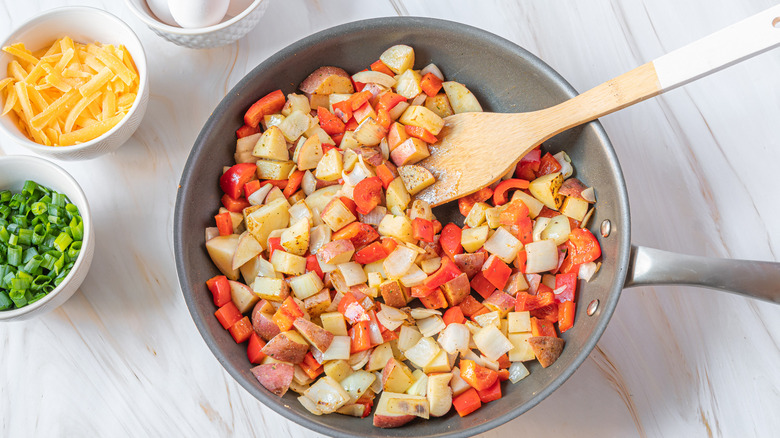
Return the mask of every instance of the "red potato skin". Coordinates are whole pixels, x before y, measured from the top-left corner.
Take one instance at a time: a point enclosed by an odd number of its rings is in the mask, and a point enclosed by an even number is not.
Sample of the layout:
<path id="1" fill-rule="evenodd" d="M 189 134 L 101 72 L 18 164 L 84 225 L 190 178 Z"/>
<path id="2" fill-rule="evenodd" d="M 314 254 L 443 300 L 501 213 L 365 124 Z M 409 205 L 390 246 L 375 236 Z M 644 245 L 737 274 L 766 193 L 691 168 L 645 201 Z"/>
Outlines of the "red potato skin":
<path id="1" fill-rule="evenodd" d="M 323 290 L 314 295 L 307 298 L 303 300 L 305 309 L 310 316 L 314 317 L 318 316 L 322 313 L 329 307 L 331 303 L 331 299 L 330 294 L 328 289 L 323 289 Z"/>
<path id="2" fill-rule="evenodd" d="M 323 352 L 327 350 L 331 344 L 335 336 L 330 332 L 311 322 L 303 318 L 299 317 L 294 321 L 293 325 L 298 332 L 310 343 L 319 350 Z"/>
<path id="3" fill-rule="evenodd" d="M 363 157 L 364 161 L 373 166 L 377 166 L 381 165 L 384 161 L 379 148 L 375 147 L 366 146 L 362 146 L 354 150 L 355 152 Z"/>
<path id="4" fill-rule="evenodd" d="M 386 305 L 398 308 L 404 307 L 407 303 L 404 293 L 397 281 L 393 281 L 380 285 L 380 292 Z"/>
<path id="5" fill-rule="evenodd" d="M 339 239 L 330 242 L 322 246 L 317 252 L 317 258 L 325 263 L 330 263 L 330 261 L 344 253 L 349 252 L 350 254 L 350 260 L 356 248 L 351 241 L 346 239 Z"/>
<path id="6" fill-rule="evenodd" d="M 354 89 L 351 85 L 351 76 L 342 68 L 331 66 L 325 66 L 319 68 L 310 74 L 300 85 L 299 89 L 305 93 L 313 94 L 317 92 L 319 87 L 331 76 L 338 76 L 347 78 L 350 82 L 349 90 L 341 90 L 345 93 L 353 93 Z"/>
<path id="7" fill-rule="evenodd" d="M 581 198 L 581 192 L 588 188 L 580 181 L 576 178 L 572 177 L 564 181 L 562 185 L 559 190 L 559 194 L 566 196 L 571 196 L 577 198 Z"/>
<path id="8" fill-rule="evenodd" d="M 308 344 L 301 344 L 288 338 L 286 332 L 283 332 L 272 338 L 263 348 L 262 352 L 268 356 L 280 361 L 296 364 L 303 362 L 305 356 L 309 349 Z"/>
<path id="9" fill-rule="evenodd" d="M 450 306 L 457 306 L 471 293 L 471 286 L 467 274 L 463 272 L 453 279 L 445 283 L 441 288 L 447 301 Z"/>
<path id="10" fill-rule="evenodd" d="M 515 298 L 508 294 L 500 290 L 497 290 L 482 303 L 492 311 L 497 310 L 503 315 L 515 308 L 516 302 Z"/>
<path id="11" fill-rule="evenodd" d="M 272 314 L 263 312 L 264 302 L 264 300 L 262 300 L 256 304 L 253 310 L 251 318 L 254 331 L 262 338 L 266 341 L 270 340 L 280 333 L 278 326 L 272 321 Z"/>
<path id="12" fill-rule="evenodd" d="M 504 290 L 510 295 L 513 296 L 517 294 L 520 290 L 521 285 L 526 285 L 527 283 L 524 278 L 524 274 L 520 272 L 517 272 L 511 275 Z"/>
<path id="13" fill-rule="evenodd" d="M 481 271 L 483 265 L 487 259 L 487 252 L 481 252 L 457 254 L 453 256 L 453 260 L 461 271 L 467 274 L 468 278 L 473 278 L 477 273 Z"/>
<path id="14" fill-rule="evenodd" d="M 293 378 L 294 372 L 294 365 L 286 363 L 268 363 L 270 364 L 258 365 L 250 370 L 257 379 L 261 385 L 279 397 L 283 396 L 288 390 Z"/>
<path id="15" fill-rule="evenodd" d="M 408 423 L 413 420 L 416 416 L 408 415 L 383 415 L 375 413 L 373 417 L 373 426 L 381 428 L 393 428 L 400 427 Z"/>

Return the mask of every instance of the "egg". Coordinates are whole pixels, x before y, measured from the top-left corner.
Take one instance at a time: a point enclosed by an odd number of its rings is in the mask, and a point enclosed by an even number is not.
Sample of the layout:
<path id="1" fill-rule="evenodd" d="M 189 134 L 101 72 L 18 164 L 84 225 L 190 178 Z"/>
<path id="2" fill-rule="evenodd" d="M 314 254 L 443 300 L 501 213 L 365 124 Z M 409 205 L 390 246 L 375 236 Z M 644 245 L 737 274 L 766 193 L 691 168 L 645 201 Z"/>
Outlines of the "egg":
<path id="1" fill-rule="evenodd" d="M 170 12 L 168 4 L 168 0 L 146 0 L 147 4 L 157 19 L 162 22 L 168 25 L 173 26 L 179 26 L 176 22 Z"/>
<path id="2" fill-rule="evenodd" d="M 211 26 L 219 23 L 224 18 L 231 0 L 168 0 L 168 4 L 171 14 L 176 22 L 182 27 L 187 28 L 198 28 Z"/>

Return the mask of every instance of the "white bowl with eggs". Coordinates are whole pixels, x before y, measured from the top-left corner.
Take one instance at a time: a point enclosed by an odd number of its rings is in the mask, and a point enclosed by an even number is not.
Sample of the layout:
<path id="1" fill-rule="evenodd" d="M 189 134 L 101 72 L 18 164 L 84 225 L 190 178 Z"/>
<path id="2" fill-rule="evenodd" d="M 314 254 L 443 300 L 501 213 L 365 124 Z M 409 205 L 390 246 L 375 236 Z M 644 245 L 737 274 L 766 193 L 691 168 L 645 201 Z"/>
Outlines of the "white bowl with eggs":
<path id="1" fill-rule="evenodd" d="M 130 10 L 157 35 L 180 46 L 197 49 L 212 48 L 230 44 L 243 37 L 257 25 L 268 6 L 270 0 L 125 0 Z M 181 19 L 183 23 L 177 23 L 176 18 Z M 230 3 L 225 9 L 225 3 Z"/>
<path id="2" fill-rule="evenodd" d="M 64 7 L 47 11 L 24 23 L 8 35 L 1 45 L 3 47 L 20 42 L 28 49 L 34 51 L 48 47 L 57 39 L 68 36 L 75 42 L 87 44 L 97 42 L 105 44 L 124 45 L 131 56 L 138 72 L 139 80 L 138 89 L 133 103 L 125 116 L 112 128 L 95 139 L 71 146 L 56 147 L 43 145 L 30 140 L 19 128 L 13 111 L 0 118 L 0 131 L 19 145 L 37 154 L 61 160 L 84 160 L 94 158 L 117 149 L 129 139 L 139 125 L 145 113 L 149 97 L 146 56 L 142 44 L 130 27 L 114 15 L 99 9 L 87 7 Z M 0 70 L 3 78 L 9 64 L 14 60 L 13 56 L 3 51 L 0 55 Z"/>

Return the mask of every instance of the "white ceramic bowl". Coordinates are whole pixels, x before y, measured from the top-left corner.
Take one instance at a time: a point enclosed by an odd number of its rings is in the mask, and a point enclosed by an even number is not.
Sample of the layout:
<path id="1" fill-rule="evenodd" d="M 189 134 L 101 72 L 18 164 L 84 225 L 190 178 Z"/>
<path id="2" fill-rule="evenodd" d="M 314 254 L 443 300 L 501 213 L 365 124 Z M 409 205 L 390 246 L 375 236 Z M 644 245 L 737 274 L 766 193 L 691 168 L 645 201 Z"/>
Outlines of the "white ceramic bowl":
<path id="1" fill-rule="evenodd" d="M 84 231 L 81 251 L 71 271 L 59 285 L 40 300 L 18 309 L 0 311 L 0 321 L 21 321 L 33 318 L 49 312 L 62 304 L 70 298 L 81 285 L 86 276 L 92 261 L 95 246 L 94 239 L 94 231 L 89 207 L 86 197 L 77 182 L 62 168 L 44 159 L 30 156 L 9 156 L 0 158 L 0 190 L 10 190 L 15 193 L 21 190 L 26 180 L 33 180 L 39 184 L 66 195 L 78 208 L 83 221 Z"/>
<path id="2" fill-rule="evenodd" d="M 18 42 L 23 42 L 28 49 L 37 50 L 49 45 L 55 40 L 64 36 L 70 36 L 75 42 L 88 43 L 97 41 L 108 44 L 123 44 L 131 54 L 138 70 L 140 78 L 138 96 L 126 116 L 112 129 L 96 139 L 78 145 L 63 147 L 49 147 L 31 141 L 19 130 L 11 113 L 0 119 L 0 129 L 6 135 L 22 146 L 38 154 L 61 160 L 81 160 L 90 159 L 115 150 L 130 138 L 140 123 L 146 110 L 149 95 L 146 58 L 142 44 L 130 27 L 112 14 L 98 9 L 86 7 L 64 7 L 47 11 L 23 24 L 11 33 L 1 45 L 5 46 Z M 0 76 L 5 77 L 7 66 L 14 57 L 4 52 L 0 52 Z"/>
<path id="3" fill-rule="evenodd" d="M 183 28 L 166 24 L 158 19 L 149 7 L 146 0 L 125 0 L 130 10 L 156 34 L 161 37 L 180 46 L 197 49 L 212 48 L 230 44 L 241 38 L 257 25 L 268 6 L 270 0 L 254 0 L 242 10 L 231 16 L 231 9 L 228 10 L 228 14 L 222 22 L 212 26 L 200 28 Z M 235 2 L 247 2 L 250 0 L 231 0 Z"/>

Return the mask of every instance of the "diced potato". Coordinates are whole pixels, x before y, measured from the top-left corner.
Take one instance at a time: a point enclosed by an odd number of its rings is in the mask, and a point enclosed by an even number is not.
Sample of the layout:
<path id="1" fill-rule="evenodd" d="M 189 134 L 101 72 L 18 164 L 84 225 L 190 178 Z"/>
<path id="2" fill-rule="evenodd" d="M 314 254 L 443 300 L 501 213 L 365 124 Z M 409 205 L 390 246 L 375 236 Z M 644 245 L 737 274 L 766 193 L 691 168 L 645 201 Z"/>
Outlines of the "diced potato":
<path id="1" fill-rule="evenodd" d="M 343 154 L 343 171 L 348 173 L 352 172 L 355 166 L 359 161 L 359 155 L 352 149 L 346 149 Z"/>
<path id="2" fill-rule="evenodd" d="M 390 211 L 394 211 L 401 212 L 405 211 L 408 205 L 411 200 L 411 196 L 406 187 L 401 177 L 396 177 L 388 186 L 385 197 L 387 209 Z"/>
<path id="3" fill-rule="evenodd" d="M 293 93 L 287 95 L 287 99 L 281 113 L 285 116 L 290 115 L 294 111 L 299 111 L 307 115 L 311 110 L 310 102 L 308 98 L 304 95 Z"/>
<path id="4" fill-rule="evenodd" d="M 397 74 L 400 74 L 413 67 L 415 60 L 414 48 L 406 45 L 394 45 L 383 52 L 380 56 L 380 60 L 392 71 Z"/>
<path id="5" fill-rule="evenodd" d="M 314 318 L 327 311 L 332 302 L 330 295 L 330 291 L 327 289 L 322 289 L 322 290 L 314 294 L 303 300 L 304 304 L 304 308 L 309 315 Z"/>
<path id="6" fill-rule="evenodd" d="M 293 170 L 295 163 L 291 161 L 272 161 L 260 159 L 256 162 L 257 168 L 257 175 L 259 179 L 282 180 L 286 180 Z"/>
<path id="7" fill-rule="evenodd" d="M 266 300 L 276 302 L 281 302 L 289 296 L 289 289 L 287 284 L 283 279 L 258 276 L 254 281 L 252 287 L 255 294 L 259 297 Z"/>
<path id="8" fill-rule="evenodd" d="M 412 205 L 410 210 L 409 217 L 412 221 L 416 218 L 420 218 L 431 221 L 435 220 L 431 207 L 429 203 L 423 200 L 419 199 L 415 199 Z"/>
<path id="9" fill-rule="evenodd" d="M 365 369 L 368 371 L 375 371 L 383 369 L 391 358 L 393 357 L 393 352 L 390 343 L 386 342 L 375 347 L 371 354 L 371 355 Z"/>
<path id="10" fill-rule="evenodd" d="M 534 197 L 520 190 L 516 190 L 512 196 L 511 202 L 520 201 L 528 207 L 529 211 L 529 215 L 532 219 L 536 218 L 541 211 L 544 206 L 544 204 L 540 201 Z"/>
<path id="11" fill-rule="evenodd" d="M 426 397 L 428 376 L 421 370 L 418 369 L 413 371 L 413 375 L 414 381 L 412 385 L 407 389 L 406 394 L 417 396 Z"/>
<path id="12" fill-rule="evenodd" d="M 332 185 L 317 190 L 308 196 L 304 201 L 314 214 L 321 213 L 336 195 L 340 192 L 342 187 L 339 185 Z"/>
<path id="13" fill-rule="evenodd" d="M 295 110 L 281 122 L 278 126 L 287 141 L 292 143 L 298 140 L 298 138 L 309 128 L 311 120 L 310 114 Z"/>
<path id="14" fill-rule="evenodd" d="M 236 150 L 234 157 L 236 163 L 256 162 L 257 158 L 252 155 L 255 146 L 262 134 L 261 133 L 258 133 L 237 139 L 236 146 Z"/>
<path id="15" fill-rule="evenodd" d="M 509 312 L 507 316 L 508 326 L 508 333 L 518 333 L 529 332 L 531 331 L 530 318 L 530 312 L 526 311 L 522 311 L 518 312 L 517 311 L 513 312 Z"/>
<path id="16" fill-rule="evenodd" d="M 396 166 L 402 166 L 416 163 L 430 156 L 430 152 L 427 143 L 415 137 L 411 137 L 399 145 L 390 153 L 390 157 Z"/>
<path id="17" fill-rule="evenodd" d="M 527 341 L 533 336 L 531 333 L 512 333 L 510 332 L 508 336 L 509 341 L 512 343 L 513 347 L 508 353 L 508 357 L 511 362 L 524 361 L 528 361 L 536 358 L 530 345 Z"/>
<path id="18" fill-rule="evenodd" d="M 306 271 L 306 258 L 293 254 L 278 250 L 273 252 L 270 261 L 276 271 L 289 275 L 303 275 Z"/>
<path id="19" fill-rule="evenodd" d="M 278 114 L 265 115 L 261 123 L 262 123 L 263 129 L 266 130 L 273 126 L 277 126 L 283 121 L 285 117 L 280 113 L 276 113 Z"/>
<path id="20" fill-rule="evenodd" d="M 284 230 L 281 235 L 281 244 L 287 252 L 297 255 L 302 256 L 309 250 L 309 229 L 310 229 L 308 221 L 303 220 Z"/>
<path id="21" fill-rule="evenodd" d="M 339 382 L 340 382 L 353 373 L 353 371 L 351 367 L 347 361 L 342 359 L 343 360 L 335 360 L 324 363 L 324 373 L 328 376 Z"/>
<path id="22" fill-rule="evenodd" d="M 338 312 L 321 313 L 320 318 L 322 323 L 322 327 L 337 336 L 348 336 L 348 334 L 346 326 L 346 322 L 343 315 Z"/>
<path id="23" fill-rule="evenodd" d="M 408 99 L 414 98 L 422 92 L 421 83 L 422 76 L 417 72 L 410 69 L 395 77 L 396 81 L 395 89 L 398 94 Z"/>
<path id="24" fill-rule="evenodd" d="M 284 161 L 289 161 L 289 155 L 286 141 L 282 132 L 278 126 L 272 126 L 262 134 L 253 149 L 252 155 L 256 157 L 269 160 Z"/>
<path id="25" fill-rule="evenodd" d="M 253 259 L 263 251 L 263 247 L 249 231 L 244 231 L 239 237 L 232 260 L 231 265 L 232 269 L 239 269 L 246 263 Z"/>
<path id="26" fill-rule="evenodd" d="M 434 375 L 428 376 L 426 396 L 428 398 L 430 407 L 429 411 L 431 416 L 438 417 L 445 415 L 449 412 L 452 406 L 452 398 L 453 394 L 450 386 L 450 382 L 453 376 L 452 373 L 447 372 Z"/>
<path id="27" fill-rule="evenodd" d="M 324 223 L 330 227 L 334 232 L 339 230 L 345 226 L 357 220 L 351 210 L 349 210 L 339 198 L 333 198 L 324 209 L 321 214 L 321 217 Z"/>
<path id="28" fill-rule="evenodd" d="M 287 227 L 289 222 L 289 205 L 285 199 L 277 199 L 265 205 L 261 206 L 247 215 L 245 219 L 248 231 L 261 243 L 267 242 L 268 237 L 272 231 L 281 229 Z"/>
<path id="29" fill-rule="evenodd" d="M 412 385 L 413 379 L 411 370 L 403 363 L 394 358 L 391 358 L 384 367 L 382 373 L 382 382 L 383 390 L 388 392 L 403 393 Z"/>
<path id="30" fill-rule="evenodd" d="M 355 137 L 354 131 L 346 131 L 343 136 L 341 142 L 339 146 L 341 149 L 346 150 L 355 149 L 360 147 L 360 143 Z"/>
<path id="31" fill-rule="evenodd" d="M 588 202 L 583 199 L 569 196 L 564 200 L 560 210 L 562 214 L 575 220 L 582 222 L 585 216 L 588 211 L 589 206 Z"/>
<path id="32" fill-rule="evenodd" d="M 462 84 L 453 81 L 443 82 L 443 88 L 451 106 L 455 114 L 467 112 L 482 112 L 483 110 L 477 99 L 470 90 Z"/>
<path id="33" fill-rule="evenodd" d="M 492 207 L 484 202 L 476 202 L 473 206 L 466 218 L 464 222 L 467 225 L 471 228 L 475 228 L 481 225 L 485 222 L 486 215 L 486 211 Z"/>
<path id="34" fill-rule="evenodd" d="M 426 97 L 425 101 L 424 106 L 433 112 L 440 117 L 444 118 L 455 114 L 451 106 L 447 97 L 445 93 L 440 93 L 436 95 L 431 97 Z"/>
<path id="35" fill-rule="evenodd" d="M 386 134 L 386 130 L 377 122 L 375 118 L 368 117 L 361 121 L 359 125 L 354 132 L 354 137 L 360 144 L 368 146 L 377 146 Z"/>
<path id="36" fill-rule="evenodd" d="M 414 241 L 411 221 L 405 216 L 388 215 L 388 213 L 382 220 L 379 225 L 378 230 L 379 234 L 383 236 L 395 237 L 396 238 L 403 241 L 413 243 Z"/>
<path id="37" fill-rule="evenodd" d="M 399 166 L 398 171 L 405 187 L 410 195 L 414 195 L 426 188 L 435 183 L 435 179 L 431 173 L 428 170 L 421 166 L 415 165 Z"/>
<path id="38" fill-rule="evenodd" d="M 532 195 L 550 209 L 557 210 L 561 207 L 563 200 L 563 196 L 557 193 L 563 182 L 563 176 L 558 172 L 550 174 L 545 175 L 535 179 L 529 183 L 529 187 L 528 189 Z"/>
<path id="39" fill-rule="evenodd" d="M 406 125 L 421 127 L 425 129 L 434 135 L 438 135 L 444 125 L 444 120 L 439 116 L 429 109 L 423 106 L 416 105 L 412 105 L 403 113 L 399 119 L 400 122 Z"/>
<path id="40" fill-rule="evenodd" d="M 472 253 L 482 247 L 488 238 L 489 227 L 487 225 L 483 225 L 476 228 L 463 229 L 461 237 L 461 244 L 466 251 Z"/>
<path id="41" fill-rule="evenodd" d="M 540 239 L 550 239 L 554 241 L 556 245 L 560 245 L 566 242 L 571 231 L 569 220 L 565 215 L 559 215 L 552 218 L 540 234 Z M 587 203 L 585 203 L 586 209 L 587 207 Z"/>
<path id="42" fill-rule="evenodd" d="M 390 125 L 387 135 L 388 147 L 391 152 L 399 145 L 409 138 L 409 135 L 406 133 L 404 125 L 396 122 Z"/>
<path id="43" fill-rule="evenodd" d="M 323 156 L 323 152 L 320 139 L 316 136 L 312 136 L 301 143 L 299 140 L 299 145 L 296 149 L 293 158 L 296 163 L 299 170 L 305 170 L 316 169 Z"/>
<path id="44" fill-rule="evenodd" d="M 330 66 L 323 66 L 313 72 L 300 84 L 299 89 L 305 93 L 310 94 L 328 95 L 333 93 L 352 94 L 354 91 L 350 75 L 342 68 Z M 313 104 L 312 107 L 317 108 Z"/>
<path id="45" fill-rule="evenodd" d="M 315 173 L 315 177 L 324 181 L 333 181 L 338 180 L 341 176 L 343 168 L 343 163 L 342 156 L 338 149 L 331 149 L 322 157 L 316 167 Z"/>

